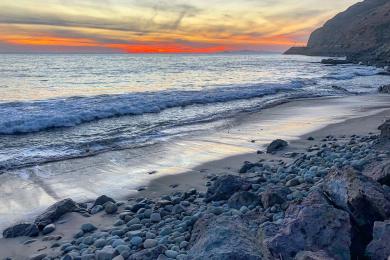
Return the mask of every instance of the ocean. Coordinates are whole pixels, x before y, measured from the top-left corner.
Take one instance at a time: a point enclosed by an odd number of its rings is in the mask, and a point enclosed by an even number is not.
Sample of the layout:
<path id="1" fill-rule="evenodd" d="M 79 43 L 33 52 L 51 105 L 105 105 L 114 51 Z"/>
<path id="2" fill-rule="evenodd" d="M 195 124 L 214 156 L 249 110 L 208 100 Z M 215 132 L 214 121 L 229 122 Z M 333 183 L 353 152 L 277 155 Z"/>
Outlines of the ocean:
<path id="1" fill-rule="evenodd" d="M 0 54 L 0 172 L 66 159 L 91 156 L 109 151 L 149 146 L 161 142 L 219 127 L 219 122 L 246 112 L 258 111 L 293 99 L 326 96 L 358 95 L 376 92 L 377 87 L 388 81 L 388 77 L 380 75 L 381 69 L 357 65 L 328 66 L 319 63 L 321 57 L 286 56 L 274 54 L 158 55 L 90 54 Z"/>

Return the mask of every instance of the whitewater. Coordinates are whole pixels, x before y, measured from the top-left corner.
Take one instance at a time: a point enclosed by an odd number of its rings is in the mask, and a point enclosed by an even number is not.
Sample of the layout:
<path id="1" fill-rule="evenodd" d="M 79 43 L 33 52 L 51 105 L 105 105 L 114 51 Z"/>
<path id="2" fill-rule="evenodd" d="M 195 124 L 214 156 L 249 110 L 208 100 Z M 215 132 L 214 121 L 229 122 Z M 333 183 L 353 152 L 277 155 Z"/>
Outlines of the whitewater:
<path id="1" fill-rule="evenodd" d="M 90 156 L 109 151 L 146 146 L 220 126 L 219 121 L 238 116 L 245 112 L 258 111 L 293 99 L 329 96 L 360 95 L 375 93 L 379 86 L 389 82 L 389 77 L 380 75 L 381 69 L 358 65 L 327 66 L 320 63 L 321 57 L 284 56 L 277 54 L 226 54 L 204 55 L 84 55 L 76 54 L 72 55 L 36 54 L 32 55 L 0 54 L 0 152 L 0 171 L 4 172 L 11 169 L 85 156 Z"/>

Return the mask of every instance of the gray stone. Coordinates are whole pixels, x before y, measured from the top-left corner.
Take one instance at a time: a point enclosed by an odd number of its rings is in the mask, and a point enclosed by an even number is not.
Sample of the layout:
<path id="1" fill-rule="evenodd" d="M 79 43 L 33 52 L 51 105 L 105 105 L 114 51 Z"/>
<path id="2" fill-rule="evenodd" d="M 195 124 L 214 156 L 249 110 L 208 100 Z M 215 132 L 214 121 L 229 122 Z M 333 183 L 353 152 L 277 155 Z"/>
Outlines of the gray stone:
<path id="1" fill-rule="evenodd" d="M 195 223 L 191 237 L 188 255 L 188 259 L 192 259 L 201 260 L 205 259 L 222 260 L 228 259 L 247 260 L 261 260 L 261 254 L 256 237 L 244 223 L 246 223 L 238 217 L 219 216 L 211 215 L 206 215 L 201 218 Z"/>
<path id="2" fill-rule="evenodd" d="M 163 254 L 166 250 L 166 247 L 161 245 L 158 245 L 158 246 L 151 248 L 142 250 L 133 254 L 129 257 L 129 260 L 153 260 L 158 259 L 159 255 Z"/>
<path id="3" fill-rule="evenodd" d="M 97 227 L 90 223 L 86 223 L 81 225 L 81 230 L 86 233 L 95 231 L 97 228 Z"/>
<path id="4" fill-rule="evenodd" d="M 316 252 L 308 251 L 302 251 L 298 253 L 294 259 L 295 260 L 334 260 L 334 258 L 329 256 L 325 251 L 323 251 L 319 250 L 321 251 L 314 251 Z"/>
<path id="5" fill-rule="evenodd" d="M 260 197 L 257 195 L 251 192 L 245 191 L 239 191 L 241 192 L 237 192 L 230 197 L 228 201 L 228 204 L 230 208 L 240 209 L 243 206 L 247 206 L 247 207 L 251 205 L 255 206 L 260 204 Z"/>
<path id="6" fill-rule="evenodd" d="M 381 137 L 384 138 L 390 138 L 390 120 L 388 120 L 380 126 L 379 127 L 378 129 L 381 131 Z"/>
<path id="7" fill-rule="evenodd" d="M 114 203 L 110 201 L 106 202 L 104 205 L 104 209 L 107 214 L 113 214 L 117 212 L 118 208 L 115 203 Z"/>
<path id="8" fill-rule="evenodd" d="M 176 258 L 179 253 L 173 250 L 166 250 L 165 253 L 166 256 L 170 258 L 176 259 Z"/>
<path id="9" fill-rule="evenodd" d="M 46 226 L 45 226 L 42 231 L 42 234 L 45 235 L 50 233 L 54 231 L 56 227 L 54 224 L 50 224 Z"/>
<path id="10" fill-rule="evenodd" d="M 98 197 L 95 201 L 92 207 L 99 205 L 103 206 L 105 203 L 109 202 L 116 203 L 115 200 L 105 195 L 102 195 Z"/>
<path id="11" fill-rule="evenodd" d="M 146 239 L 143 244 L 144 248 L 151 248 L 157 246 L 158 243 L 157 240 L 153 239 Z"/>
<path id="12" fill-rule="evenodd" d="M 115 250 L 111 246 L 107 246 L 100 250 L 97 250 L 95 254 L 96 260 L 112 260 L 112 259 L 114 256 Z"/>
<path id="13" fill-rule="evenodd" d="M 131 238 L 130 243 L 135 246 L 140 246 L 138 245 L 142 244 L 143 240 L 142 238 L 138 236 L 135 236 Z"/>
<path id="14" fill-rule="evenodd" d="M 94 243 L 95 247 L 98 248 L 103 248 L 106 244 L 106 243 L 105 239 L 97 239 Z"/>
<path id="15" fill-rule="evenodd" d="M 386 94 L 390 94 L 390 85 L 382 85 L 384 86 L 380 86 L 378 89 L 378 92 L 381 93 Z"/>
<path id="16" fill-rule="evenodd" d="M 50 224 L 56 221 L 64 215 L 71 212 L 82 212 L 83 210 L 76 202 L 71 199 L 65 199 L 58 202 L 57 202 L 45 210 L 45 212 L 41 214 L 35 219 L 35 223 L 38 227 L 39 229 L 43 229 L 45 226 Z"/>
<path id="17" fill-rule="evenodd" d="M 20 224 L 18 224 L 8 228 L 3 231 L 3 237 L 6 238 L 13 238 L 22 236 L 35 237 L 39 235 L 39 230 L 36 224 L 24 223 Z"/>
<path id="18" fill-rule="evenodd" d="M 387 220 L 383 222 L 376 222 L 374 223 L 373 234 L 373 239 L 368 245 L 366 249 L 366 255 L 370 257 L 370 259 L 387 260 L 390 255 L 390 243 L 389 245 L 390 237 L 390 220 Z"/>
<path id="19" fill-rule="evenodd" d="M 321 193 L 314 191 L 300 204 L 291 206 L 287 209 L 285 218 L 278 224 L 268 222 L 262 225 L 259 232 L 259 237 L 263 252 L 266 259 L 293 259 L 300 251 L 316 251 L 320 249 L 326 252 L 331 256 L 339 260 L 350 260 L 350 254 L 351 237 L 350 236 L 351 228 L 349 215 L 344 211 L 337 209 L 330 205 Z"/>
<path id="20" fill-rule="evenodd" d="M 161 221 L 161 217 L 160 213 L 152 213 L 150 217 L 150 219 L 151 221 L 156 223 Z"/>
<path id="21" fill-rule="evenodd" d="M 208 188 L 206 195 L 205 201 L 207 202 L 225 200 L 229 199 L 234 193 L 240 190 L 243 186 L 243 185 L 248 184 L 244 179 L 238 176 L 230 175 L 220 176 L 216 181 L 215 180 L 211 187 Z"/>
<path id="22" fill-rule="evenodd" d="M 369 243 L 371 239 L 371 234 L 373 227 L 375 221 L 382 221 L 390 218 L 390 194 L 387 193 L 380 184 L 352 169 L 348 168 L 343 170 L 337 170 L 332 172 L 325 178 L 323 187 L 327 195 L 333 204 L 349 213 L 352 220 L 356 227 L 353 231 L 352 235 L 353 241 L 351 251 L 354 253 L 353 258 L 359 257 L 360 259 L 364 254 L 365 245 Z"/>
<path id="23" fill-rule="evenodd" d="M 380 183 L 380 184 L 390 186 L 390 161 L 386 161 L 382 163 L 381 163 L 375 167 L 372 171 L 363 173 L 367 176 Z"/>
<path id="24" fill-rule="evenodd" d="M 104 209 L 102 205 L 95 205 L 97 206 L 93 206 L 90 211 L 90 213 L 94 215 L 95 214 L 96 214 Z"/>
<path id="25" fill-rule="evenodd" d="M 277 151 L 281 150 L 288 146 L 288 143 L 285 141 L 281 139 L 276 139 L 269 144 L 267 148 L 267 153 L 273 153 Z"/>
<path id="26" fill-rule="evenodd" d="M 275 187 L 269 187 L 262 193 L 261 194 L 261 201 L 264 208 L 268 208 L 273 206 L 277 204 L 282 204 L 287 201 L 287 196 L 290 192 L 289 188 L 273 186 Z"/>

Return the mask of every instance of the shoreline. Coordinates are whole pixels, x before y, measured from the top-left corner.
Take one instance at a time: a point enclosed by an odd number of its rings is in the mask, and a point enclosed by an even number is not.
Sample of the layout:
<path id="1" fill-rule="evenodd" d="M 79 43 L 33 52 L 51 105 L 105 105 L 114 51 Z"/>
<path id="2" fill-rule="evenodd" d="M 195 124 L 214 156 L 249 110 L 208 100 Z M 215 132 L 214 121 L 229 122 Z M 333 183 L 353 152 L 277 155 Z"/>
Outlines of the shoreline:
<path id="1" fill-rule="evenodd" d="M 273 164 L 284 162 L 286 164 L 290 163 L 295 159 L 285 155 L 295 153 L 307 153 L 307 149 L 318 144 L 325 138 L 330 135 L 338 137 L 342 136 L 359 135 L 367 135 L 371 132 L 375 134 L 380 133 L 377 129 L 381 122 L 390 118 L 390 110 L 383 107 L 378 107 L 372 110 L 378 112 L 365 116 L 357 117 L 340 122 L 334 123 L 300 136 L 298 139 L 290 141 L 288 147 L 284 150 L 271 155 L 267 154 L 258 154 L 255 152 L 237 155 L 199 165 L 189 171 L 174 175 L 170 175 L 156 178 L 148 184 L 146 189 L 135 194 L 126 197 L 125 205 L 119 206 L 118 211 L 126 211 L 126 205 L 130 204 L 133 205 L 142 199 L 148 199 L 157 200 L 163 196 L 177 192 L 185 192 L 194 187 L 199 194 L 204 193 L 212 184 L 212 180 L 228 174 L 239 176 L 238 171 L 246 160 L 255 163 L 258 161 L 269 161 Z M 102 212 L 86 218 L 77 213 L 69 213 L 62 218 L 56 224 L 56 229 L 50 236 L 61 236 L 61 241 L 70 241 L 74 239 L 73 235 L 78 232 L 81 225 L 86 222 L 91 223 L 100 229 L 105 230 L 111 227 L 117 220 L 115 215 L 109 215 Z M 8 239 L 0 238 L 0 256 L 13 256 L 13 259 L 24 259 L 36 253 L 50 255 L 58 252 L 58 248 L 51 248 L 53 241 L 43 241 L 41 236 L 36 240 L 23 237 Z M 308 140 L 308 137 L 313 137 L 315 140 Z M 169 186 L 179 184 L 174 188 Z"/>
<path id="2" fill-rule="evenodd" d="M 153 147 L 144 152 L 121 151 L 98 157 L 90 158 L 90 163 L 83 160 L 73 160 L 54 164 L 52 168 L 45 166 L 40 167 L 42 172 L 54 171 L 55 175 L 44 176 L 40 177 L 38 173 L 33 173 L 34 181 L 10 183 L 6 181 L 9 176 L 1 175 L 4 190 L 11 189 L 20 194 L 30 194 L 20 198 L 26 202 L 19 207 L 30 214 L 20 214 L 15 217 L 10 216 L 11 221 L 31 219 L 55 202 L 69 197 L 82 202 L 91 201 L 102 193 L 120 200 L 144 196 L 155 197 L 165 192 L 191 188 L 184 183 L 196 183 L 196 187 L 205 189 L 204 185 L 206 176 L 211 173 L 224 173 L 237 171 L 237 167 L 245 161 L 252 161 L 258 158 L 256 151 L 262 148 L 274 139 L 281 138 L 292 141 L 299 138 L 301 132 L 309 132 L 328 124 L 339 122 L 351 117 L 359 117 L 359 114 L 369 114 L 390 106 L 390 97 L 385 95 L 370 95 L 346 97 L 307 99 L 297 100 L 256 113 L 250 113 L 227 126 L 229 128 L 206 137 L 194 137 L 188 140 L 180 140 L 176 143 L 169 142 L 172 148 L 165 148 Z M 4 203 L 19 206 L 13 198 L 5 196 Z M 89 192 L 88 197 L 77 196 L 81 188 Z M 28 211 L 32 205 L 37 205 L 37 199 L 40 203 L 49 200 L 38 208 Z M 12 208 L 0 209 L 3 214 L 9 214 Z M 218 165 L 222 164 L 230 164 L 230 170 Z M 126 172 L 131 168 L 135 173 L 131 176 Z M 13 224 L 9 220 L 3 228 Z M 366 104 L 360 106 L 361 101 L 366 99 Z M 58 186 L 55 182 L 56 178 L 61 181 Z M 179 184 L 174 190 L 169 186 Z M 77 178 L 77 182 L 73 183 L 71 178 Z M 137 193 L 140 187 L 147 188 Z M 9 175 L 13 178 L 20 178 L 15 175 Z M 63 179 L 70 183 L 62 184 Z M 157 173 L 148 174 L 156 169 Z M 336 116 L 329 116 L 334 112 Z M 123 160 L 117 161 L 122 156 Z M 119 164 L 124 162 L 123 167 Z"/>

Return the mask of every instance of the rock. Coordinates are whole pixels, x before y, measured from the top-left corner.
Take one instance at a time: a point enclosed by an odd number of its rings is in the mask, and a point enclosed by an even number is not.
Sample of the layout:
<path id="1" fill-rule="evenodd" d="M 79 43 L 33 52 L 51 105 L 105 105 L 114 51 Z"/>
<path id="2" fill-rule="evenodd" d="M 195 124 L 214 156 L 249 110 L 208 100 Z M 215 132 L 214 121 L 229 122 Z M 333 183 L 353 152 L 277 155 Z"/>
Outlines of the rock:
<path id="1" fill-rule="evenodd" d="M 104 209 L 105 208 L 101 205 L 95 205 L 97 206 L 93 206 L 90 211 L 90 212 L 92 215 L 96 214 Z"/>
<path id="2" fill-rule="evenodd" d="M 54 231 L 56 227 L 55 226 L 54 224 L 50 224 L 46 226 L 45 226 L 42 231 L 42 234 L 45 235 L 46 235 Z"/>
<path id="3" fill-rule="evenodd" d="M 146 239 L 143 244 L 144 248 L 151 248 L 157 246 L 158 243 L 157 240 L 153 239 Z"/>
<path id="4" fill-rule="evenodd" d="M 321 62 L 323 64 L 331 65 L 335 65 L 350 64 L 351 62 L 346 60 L 338 59 L 322 59 Z"/>
<path id="5" fill-rule="evenodd" d="M 373 234 L 373 239 L 368 245 L 366 249 L 366 255 L 371 259 L 386 260 L 390 254 L 390 247 L 389 243 L 390 239 L 390 220 L 387 220 L 383 222 L 376 222 L 374 223 Z"/>
<path id="6" fill-rule="evenodd" d="M 261 167 L 262 165 L 258 163 L 254 163 L 246 162 L 244 164 L 239 171 L 239 173 L 246 173 L 250 170 L 255 167 Z"/>
<path id="7" fill-rule="evenodd" d="M 44 259 L 47 255 L 43 253 L 41 254 L 36 254 L 29 257 L 29 260 L 40 260 Z"/>
<path id="8" fill-rule="evenodd" d="M 166 252 L 166 247 L 161 245 L 158 245 L 158 246 L 151 248 L 142 250 L 133 254 L 129 257 L 129 260 L 153 260 L 158 259 L 159 255 L 164 254 L 165 250 Z"/>
<path id="9" fill-rule="evenodd" d="M 90 223 L 86 223 L 81 225 L 81 230 L 86 233 L 95 231 L 96 229 L 97 231 L 97 227 Z"/>
<path id="10" fill-rule="evenodd" d="M 350 233 L 351 229 L 349 215 L 342 210 L 337 209 L 330 205 L 321 193 L 313 191 L 300 205 L 292 205 L 287 209 L 285 218 L 278 224 L 268 222 L 262 225 L 259 232 L 259 237 L 262 248 L 262 251 L 265 255 L 265 259 L 293 259 L 300 251 L 316 251 L 320 249 L 324 251 L 335 259 L 350 260 L 350 252 L 349 250 L 351 243 Z"/>
<path id="11" fill-rule="evenodd" d="M 251 192 L 245 191 L 239 191 L 241 192 L 237 192 L 230 197 L 228 201 L 228 204 L 230 208 L 240 209 L 243 206 L 248 206 L 252 205 L 255 206 L 259 204 L 260 202 L 260 198 L 255 194 Z"/>
<path id="12" fill-rule="evenodd" d="M 381 137 L 384 138 L 390 138 L 390 120 L 388 120 L 380 126 L 378 128 L 381 132 Z"/>
<path id="13" fill-rule="evenodd" d="M 98 197 L 95 201 L 92 207 L 92 208 L 98 205 L 104 206 L 103 205 L 108 202 L 116 203 L 115 200 L 105 195 L 102 195 Z"/>
<path id="14" fill-rule="evenodd" d="M 104 209 L 107 214 L 113 214 L 117 212 L 118 208 L 115 203 L 114 203 L 110 201 L 106 202 L 104 205 Z"/>
<path id="15" fill-rule="evenodd" d="M 288 187 L 292 187 L 296 186 L 300 184 L 299 178 L 294 178 L 286 182 L 286 186 Z"/>
<path id="16" fill-rule="evenodd" d="M 334 258 L 329 256 L 325 251 L 320 251 L 322 250 L 314 252 L 310 251 L 302 251 L 297 254 L 294 259 L 295 260 L 334 260 Z"/>
<path id="17" fill-rule="evenodd" d="M 351 251 L 354 253 L 353 258 L 359 257 L 360 258 L 364 255 L 363 251 L 365 247 L 372 239 L 372 230 L 375 221 L 382 221 L 390 218 L 390 195 L 384 190 L 380 184 L 350 168 L 333 171 L 324 179 L 324 191 L 335 206 L 348 212 L 354 224 L 354 228 L 352 231 L 352 247 Z"/>
<path id="18" fill-rule="evenodd" d="M 161 221 L 161 217 L 160 213 L 152 213 L 150 217 L 150 220 L 155 223 L 159 222 Z"/>
<path id="19" fill-rule="evenodd" d="M 220 177 L 208 188 L 205 199 L 206 202 L 215 201 L 226 200 L 230 198 L 230 196 L 234 194 L 235 192 L 240 190 L 244 184 L 247 184 L 245 180 L 242 178 L 238 176 L 229 175 L 225 175 Z"/>
<path id="20" fill-rule="evenodd" d="M 207 215 L 198 220 L 195 224 L 191 236 L 188 255 L 188 259 L 195 260 L 211 259 L 216 260 L 234 259 L 241 260 L 249 259 L 254 260 L 261 260 L 261 254 L 256 237 L 252 233 L 249 228 L 245 225 L 243 220 L 238 217 L 231 217 L 220 215 L 221 216 Z"/>
<path id="21" fill-rule="evenodd" d="M 130 243 L 135 246 L 140 246 L 138 245 L 142 244 L 143 240 L 142 238 L 138 236 L 135 236 L 131 238 Z"/>
<path id="22" fill-rule="evenodd" d="M 380 86 L 378 89 L 378 92 L 381 93 L 386 94 L 390 94 L 390 85 L 382 85 L 384 86 Z"/>
<path id="23" fill-rule="evenodd" d="M 115 250 L 111 246 L 107 246 L 100 250 L 97 250 L 95 254 L 96 260 L 112 260 L 112 259 L 114 256 Z"/>
<path id="24" fill-rule="evenodd" d="M 176 258 L 179 253 L 173 250 L 166 250 L 165 253 L 166 256 L 173 259 L 177 259 Z"/>
<path id="25" fill-rule="evenodd" d="M 38 227 L 39 229 L 43 229 L 45 226 L 50 224 L 56 221 L 60 218 L 67 213 L 74 212 L 81 212 L 83 211 L 76 202 L 71 199 L 65 199 L 58 202 L 57 202 L 48 208 L 45 212 L 41 214 L 35 219 L 35 223 Z"/>
<path id="26" fill-rule="evenodd" d="M 267 153 L 273 153 L 277 151 L 281 150 L 289 145 L 288 144 L 286 141 L 285 141 L 281 139 L 277 139 L 273 141 L 272 141 L 267 148 Z"/>
<path id="27" fill-rule="evenodd" d="M 390 186 L 390 161 L 386 161 L 376 166 L 371 172 L 365 173 L 364 174 L 369 177 L 383 185 L 385 185 Z"/>
<path id="28" fill-rule="evenodd" d="M 8 228 L 3 231 L 3 237 L 6 238 L 13 238 L 22 236 L 35 237 L 39 235 L 39 230 L 36 224 L 24 223 L 20 224 L 18 224 Z"/>
<path id="29" fill-rule="evenodd" d="M 321 27 L 315 30 L 310 36 L 307 47 L 294 47 L 288 50 L 285 54 L 295 54 L 317 56 L 335 56 L 342 57 L 347 56 L 347 60 L 355 63 L 374 64 L 378 66 L 384 66 L 389 65 L 390 49 L 388 38 L 388 26 L 390 19 L 388 12 L 390 8 L 390 2 L 386 0 L 368 0 L 364 1 L 360 1 L 343 12 L 338 14 L 333 18 L 328 21 Z"/>
<path id="30" fill-rule="evenodd" d="M 261 194 L 261 201 L 264 208 L 269 208 L 275 205 L 276 204 L 283 204 L 286 200 L 287 202 L 287 196 L 290 192 L 291 191 L 287 188 L 281 187 L 269 187 L 262 193 Z"/>

